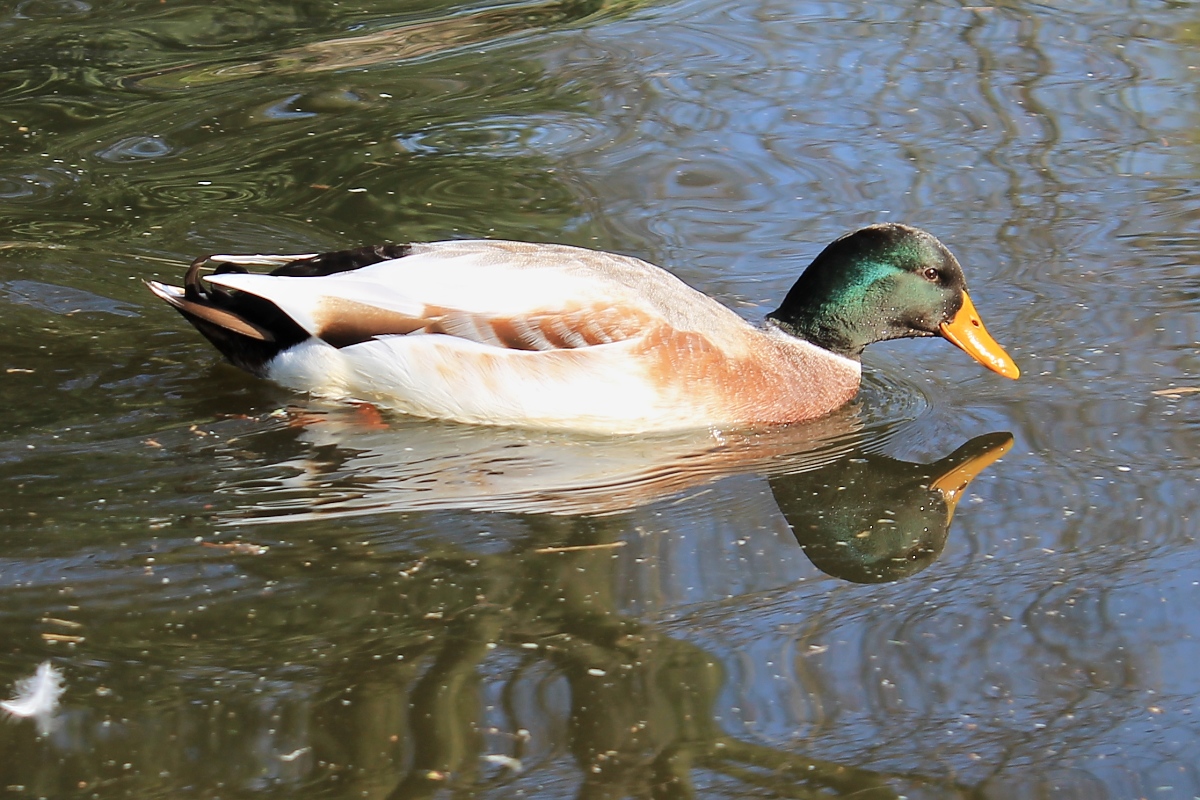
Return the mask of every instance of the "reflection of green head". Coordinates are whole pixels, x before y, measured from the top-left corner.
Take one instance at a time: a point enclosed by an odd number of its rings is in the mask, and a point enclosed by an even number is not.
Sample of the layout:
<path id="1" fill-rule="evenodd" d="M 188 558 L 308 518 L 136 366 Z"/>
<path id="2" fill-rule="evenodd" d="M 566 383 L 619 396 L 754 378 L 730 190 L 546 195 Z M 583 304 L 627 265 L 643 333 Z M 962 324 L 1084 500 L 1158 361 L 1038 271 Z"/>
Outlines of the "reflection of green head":
<path id="1" fill-rule="evenodd" d="M 867 344 L 896 338 L 940 335 L 940 326 L 950 321 L 962 305 L 965 282 L 959 263 L 940 241 L 925 231 L 899 224 L 882 224 L 864 228 L 839 238 L 823 250 L 799 278 L 778 309 L 767 316 L 784 331 L 842 355 L 858 359 Z"/>
<path id="2" fill-rule="evenodd" d="M 946 457 L 928 465 L 900 461 L 883 456 L 867 454 L 846 458 L 820 471 L 770 478 L 772 491 L 799 544 L 815 566 L 827 574 L 856 583 L 890 582 L 917 573 L 932 564 L 944 547 L 956 505 L 969 481 L 1011 448 L 1012 436 L 1007 433 L 994 433 L 974 438 Z"/>

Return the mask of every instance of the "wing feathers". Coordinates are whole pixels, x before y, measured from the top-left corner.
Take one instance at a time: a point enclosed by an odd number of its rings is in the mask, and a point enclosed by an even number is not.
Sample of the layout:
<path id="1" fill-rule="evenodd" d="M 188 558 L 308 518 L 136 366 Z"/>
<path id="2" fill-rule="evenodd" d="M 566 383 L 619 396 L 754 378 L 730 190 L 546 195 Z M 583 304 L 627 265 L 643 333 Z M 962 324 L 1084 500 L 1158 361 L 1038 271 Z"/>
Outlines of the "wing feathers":
<path id="1" fill-rule="evenodd" d="M 236 255 L 214 254 L 205 258 L 204 262 L 213 262 L 219 264 L 230 264 L 248 267 L 253 266 L 262 266 L 279 267 L 299 261 L 315 258 L 317 254 L 299 254 L 291 255 L 257 254 Z"/>
<path id="2" fill-rule="evenodd" d="M 384 335 L 404 335 L 426 329 L 432 321 L 423 314 L 411 315 L 372 305 L 336 297 L 326 297 L 321 302 L 316 315 L 317 326 L 313 333 L 334 347 L 341 348 L 360 343 Z"/>
<path id="3" fill-rule="evenodd" d="M 476 241 L 348 251 L 286 262 L 286 256 L 220 256 L 209 259 L 239 266 L 278 266 L 272 275 L 225 272 L 203 278 L 214 287 L 253 295 L 268 301 L 308 333 L 340 349 L 387 335 L 447 335 L 502 349 L 538 351 L 592 347 L 640 337 L 663 322 L 716 333 L 739 325 L 735 314 L 704 298 L 694 319 L 675 319 L 667 312 L 672 294 L 696 304 L 693 291 L 667 273 L 634 259 L 569 248 Z M 234 329 L 237 321 L 224 317 L 208 320 L 243 333 L 254 328 L 253 318 Z M 357 269 L 351 264 L 375 260 Z"/>
<path id="4" fill-rule="evenodd" d="M 492 346 L 520 350 L 572 349 L 610 343 L 636 336 L 657 320 L 643 309 L 616 301 L 576 305 L 570 297 L 560 308 L 530 308 L 526 313 L 514 312 L 515 299 L 498 299 L 499 311 L 468 310 L 421 302 L 404 293 L 405 285 L 398 281 L 390 285 L 364 278 L 380 276 L 351 275 L 311 278 L 230 273 L 208 276 L 206 281 L 224 288 L 250 293 L 270 301 L 309 333 L 340 349 L 379 336 L 401 334 L 445 334 Z"/>

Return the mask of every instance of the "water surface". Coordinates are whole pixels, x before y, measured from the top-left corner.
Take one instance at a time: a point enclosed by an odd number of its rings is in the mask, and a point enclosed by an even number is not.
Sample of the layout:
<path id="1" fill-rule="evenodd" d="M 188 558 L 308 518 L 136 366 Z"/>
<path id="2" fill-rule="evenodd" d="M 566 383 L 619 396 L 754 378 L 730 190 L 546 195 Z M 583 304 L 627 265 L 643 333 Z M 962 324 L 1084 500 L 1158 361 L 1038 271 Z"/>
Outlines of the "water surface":
<path id="1" fill-rule="evenodd" d="M 49 723 L 0 725 L 0 787 L 22 797 L 1190 797 L 1199 794 L 1197 477 L 1200 458 L 1199 18 L 1188 4 L 1089 2 L 1075 5 L 817 2 L 308 3 L 232 4 L 27 0 L 0 11 L 0 408 L 0 695 L 48 658 L 67 679 L 60 713 Z M 143 290 L 141 278 L 177 281 L 190 258 L 207 252 L 309 252 L 384 241 L 485 236 L 597 246 L 654 260 L 755 321 L 774 306 L 809 259 L 841 232 L 876 221 L 902 221 L 932 229 L 961 259 L 983 319 L 1025 372 L 1008 383 L 941 341 L 902 341 L 870 348 L 861 398 L 829 419 L 794 429 L 610 441 L 362 416 L 298 396 L 225 367 L 195 331 Z M 968 458 L 1008 448 L 947 506 L 920 488 Z"/>

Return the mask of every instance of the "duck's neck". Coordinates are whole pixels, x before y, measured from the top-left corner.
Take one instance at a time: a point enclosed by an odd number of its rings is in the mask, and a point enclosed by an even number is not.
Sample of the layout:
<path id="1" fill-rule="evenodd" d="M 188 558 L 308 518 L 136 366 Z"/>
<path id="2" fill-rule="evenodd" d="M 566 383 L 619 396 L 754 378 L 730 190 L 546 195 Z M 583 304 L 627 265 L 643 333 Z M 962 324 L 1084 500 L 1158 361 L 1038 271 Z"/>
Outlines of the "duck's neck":
<path id="1" fill-rule="evenodd" d="M 779 308 L 767 315 L 767 320 L 785 332 L 844 357 L 860 360 L 864 347 L 874 342 L 893 337 L 888 325 L 877 307 L 886 288 L 885 267 L 881 264 L 878 269 L 854 269 L 852 275 L 809 268 L 790 290 Z"/>
<path id="2" fill-rule="evenodd" d="M 836 320 L 814 316 L 796 319 L 785 319 L 776 311 L 767 315 L 767 321 L 789 335 L 802 339 L 838 355 L 859 361 L 866 343 L 858 343 L 854 337 L 848 335 L 836 324 Z"/>

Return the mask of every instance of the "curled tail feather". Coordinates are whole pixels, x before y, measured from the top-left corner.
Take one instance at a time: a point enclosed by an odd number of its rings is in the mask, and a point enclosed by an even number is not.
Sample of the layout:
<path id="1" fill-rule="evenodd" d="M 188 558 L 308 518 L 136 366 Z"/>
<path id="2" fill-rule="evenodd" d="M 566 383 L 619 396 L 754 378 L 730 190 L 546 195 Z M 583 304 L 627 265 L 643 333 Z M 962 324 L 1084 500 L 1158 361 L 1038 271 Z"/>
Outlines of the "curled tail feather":
<path id="1" fill-rule="evenodd" d="M 192 262 L 185 274 L 182 288 L 153 281 L 146 281 L 148 288 L 180 313 L 233 364 L 254 374 L 262 376 L 268 363 L 281 352 L 310 338 L 310 334 L 272 302 L 248 293 L 234 291 L 201 282 L 201 272 L 208 265 L 215 265 L 214 274 L 245 273 L 248 266 L 275 266 L 270 274 L 294 277 L 318 277 L 356 269 L 407 255 L 411 251 L 408 245 L 380 245 L 329 253 L 294 256 L 259 255 L 237 256 L 222 255 L 202 256 Z"/>

